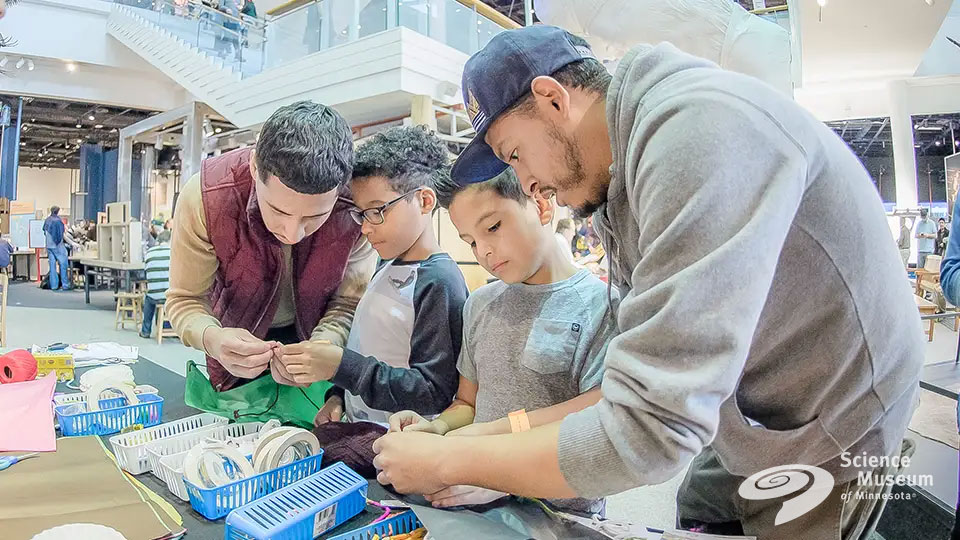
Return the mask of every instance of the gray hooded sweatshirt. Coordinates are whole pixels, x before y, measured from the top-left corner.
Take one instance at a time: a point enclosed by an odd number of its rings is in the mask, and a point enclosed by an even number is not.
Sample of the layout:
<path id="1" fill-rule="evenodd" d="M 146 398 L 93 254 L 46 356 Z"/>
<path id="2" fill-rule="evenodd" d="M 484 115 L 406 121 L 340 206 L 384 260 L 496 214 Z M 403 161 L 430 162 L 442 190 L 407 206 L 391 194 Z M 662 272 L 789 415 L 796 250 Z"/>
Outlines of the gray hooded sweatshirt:
<path id="1" fill-rule="evenodd" d="M 611 258 L 611 280 L 625 295 L 616 314 L 620 333 L 608 346 L 601 402 L 562 421 L 558 461 L 568 483 L 581 496 L 596 497 L 666 480 L 678 474 L 707 445 L 712 445 L 728 472 L 744 477 L 767 468 L 792 464 L 819 465 L 833 474 L 838 483 L 855 479 L 857 470 L 840 467 L 842 451 L 882 456 L 896 453 L 913 411 L 923 355 L 920 324 L 877 190 L 858 160 L 832 131 L 795 103 L 765 84 L 663 45 L 636 47 L 622 59 L 608 92 L 606 109 L 613 156 L 608 201 L 594 217 Z"/>

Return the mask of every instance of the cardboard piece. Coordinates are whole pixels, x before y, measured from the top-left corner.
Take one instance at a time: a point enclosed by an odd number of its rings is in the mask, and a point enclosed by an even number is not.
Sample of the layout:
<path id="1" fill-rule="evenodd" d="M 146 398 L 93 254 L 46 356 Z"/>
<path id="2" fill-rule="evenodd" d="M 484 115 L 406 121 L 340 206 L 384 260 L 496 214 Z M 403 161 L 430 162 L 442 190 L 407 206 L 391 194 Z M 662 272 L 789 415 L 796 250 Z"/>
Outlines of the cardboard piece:
<path id="1" fill-rule="evenodd" d="M 5 538 L 28 539 L 45 530 L 61 525 L 73 523 L 93 523 L 113 528 L 129 539 L 156 539 L 181 530 L 181 526 L 123 473 L 108 455 L 99 437 L 61 437 L 57 452 L 25 460 L 0 473 L 0 530 Z"/>

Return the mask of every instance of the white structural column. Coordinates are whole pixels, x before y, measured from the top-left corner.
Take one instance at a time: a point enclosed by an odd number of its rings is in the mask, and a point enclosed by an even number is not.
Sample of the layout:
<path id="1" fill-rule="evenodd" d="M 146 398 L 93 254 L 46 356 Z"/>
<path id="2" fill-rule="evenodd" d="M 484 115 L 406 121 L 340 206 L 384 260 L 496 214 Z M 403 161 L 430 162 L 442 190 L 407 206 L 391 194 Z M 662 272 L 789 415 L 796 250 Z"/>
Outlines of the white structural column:
<path id="1" fill-rule="evenodd" d="M 896 205 L 898 209 L 914 208 L 918 207 L 917 175 L 916 170 L 916 156 L 914 144 L 914 129 L 910 112 L 909 93 L 909 87 L 906 81 L 892 81 L 889 86 L 892 139 L 895 169 Z"/>
<path id="2" fill-rule="evenodd" d="M 181 178 L 185 181 L 199 171 L 203 155 L 202 145 L 203 135 L 203 123 L 205 114 L 209 109 L 203 104 L 199 102 L 194 102 L 187 106 L 188 110 L 185 116 L 181 142 Z"/>

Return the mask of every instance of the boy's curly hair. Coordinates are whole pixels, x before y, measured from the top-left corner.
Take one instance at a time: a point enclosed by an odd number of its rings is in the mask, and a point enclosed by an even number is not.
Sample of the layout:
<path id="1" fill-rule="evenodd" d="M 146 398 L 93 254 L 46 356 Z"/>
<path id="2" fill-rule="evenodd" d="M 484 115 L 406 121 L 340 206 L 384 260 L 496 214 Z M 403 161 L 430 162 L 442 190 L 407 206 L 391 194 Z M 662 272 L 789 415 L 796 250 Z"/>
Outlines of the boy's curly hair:
<path id="1" fill-rule="evenodd" d="M 448 179 L 450 170 L 447 148 L 441 140 L 422 126 L 394 127 L 375 134 L 370 140 L 361 144 L 356 150 L 352 181 L 366 177 L 381 176 L 386 178 L 391 188 L 400 195 L 419 187 L 429 187 L 434 190 L 436 185 Z"/>

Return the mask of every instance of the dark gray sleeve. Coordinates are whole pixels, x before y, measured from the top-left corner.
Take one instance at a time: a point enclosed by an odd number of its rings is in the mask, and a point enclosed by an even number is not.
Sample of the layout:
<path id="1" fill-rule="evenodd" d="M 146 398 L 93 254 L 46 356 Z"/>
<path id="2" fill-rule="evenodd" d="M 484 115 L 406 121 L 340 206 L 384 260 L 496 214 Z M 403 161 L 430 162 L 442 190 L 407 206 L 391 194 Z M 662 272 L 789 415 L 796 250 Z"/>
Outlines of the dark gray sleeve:
<path id="1" fill-rule="evenodd" d="M 468 293 L 461 274 L 454 263 L 447 258 L 439 261 L 429 261 L 419 268 L 413 299 L 414 317 L 409 368 L 394 367 L 348 349 L 344 350 L 341 365 L 332 382 L 358 396 L 370 407 L 386 411 L 413 410 L 421 414 L 438 414 L 450 406 L 458 387 L 457 359 L 461 348 L 462 326 L 462 309 Z"/>

